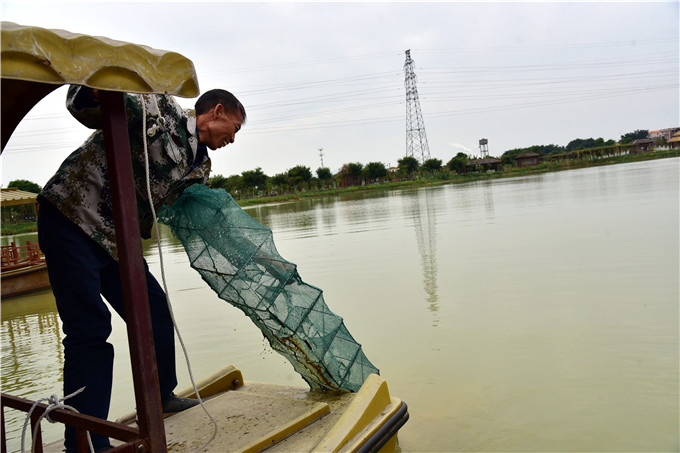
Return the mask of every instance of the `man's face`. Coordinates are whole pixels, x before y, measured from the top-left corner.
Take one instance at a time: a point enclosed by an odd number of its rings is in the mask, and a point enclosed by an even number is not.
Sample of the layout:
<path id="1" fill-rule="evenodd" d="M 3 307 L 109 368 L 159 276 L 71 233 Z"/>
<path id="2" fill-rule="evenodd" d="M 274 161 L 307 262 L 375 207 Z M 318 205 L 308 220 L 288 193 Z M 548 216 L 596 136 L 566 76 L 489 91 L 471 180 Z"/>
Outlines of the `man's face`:
<path id="1" fill-rule="evenodd" d="M 236 133 L 240 130 L 243 120 L 241 113 L 239 111 L 233 112 L 226 112 L 220 103 L 212 110 L 212 117 L 208 124 L 207 133 L 203 132 L 200 138 L 201 143 L 205 144 L 209 149 L 214 150 L 221 148 L 229 144 L 234 142 Z"/>

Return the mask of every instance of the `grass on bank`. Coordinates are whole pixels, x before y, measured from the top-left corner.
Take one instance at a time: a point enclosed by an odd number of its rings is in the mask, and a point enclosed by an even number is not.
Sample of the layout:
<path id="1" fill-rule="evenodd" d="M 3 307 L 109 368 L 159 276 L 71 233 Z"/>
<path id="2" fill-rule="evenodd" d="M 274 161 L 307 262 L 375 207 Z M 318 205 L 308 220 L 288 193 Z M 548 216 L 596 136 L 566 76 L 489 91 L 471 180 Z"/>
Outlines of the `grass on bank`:
<path id="1" fill-rule="evenodd" d="M 35 232 L 37 231 L 37 225 L 36 221 L 24 221 L 26 222 L 11 223 L 7 223 L 3 222 L 0 226 L 0 234 L 3 236 L 15 235 L 19 234 Z"/>

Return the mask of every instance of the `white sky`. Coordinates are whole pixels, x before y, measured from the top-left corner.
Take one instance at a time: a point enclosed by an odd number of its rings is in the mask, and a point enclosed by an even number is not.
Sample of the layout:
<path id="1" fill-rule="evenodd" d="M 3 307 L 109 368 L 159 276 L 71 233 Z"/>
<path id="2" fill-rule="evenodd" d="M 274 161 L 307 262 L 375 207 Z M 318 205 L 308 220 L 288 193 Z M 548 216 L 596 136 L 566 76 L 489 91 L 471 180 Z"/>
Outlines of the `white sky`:
<path id="1" fill-rule="evenodd" d="M 506 150 L 534 145 L 565 145 L 574 138 L 619 139 L 621 135 L 638 129 L 652 130 L 679 126 L 679 2 L 443 3 L 297 3 L 41 2 L 1 2 L 3 21 L 94 35 L 178 52 L 194 61 L 201 90 L 224 88 L 234 93 L 246 106 L 248 121 L 232 145 L 212 153 L 214 173 L 226 176 L 259 167 L 270 176 L 301 164 L 315 170 L 321 166 L 319 148 L 323 148 L 323 164 L 335 172 L 346 162 L 395 164 L 405 153 L 404 50 L 411 49 L 431 157 L 447 161 L 459 151 L 479 155 L 478 140 L 487 137 L 491 156 L 499 156 Z M 13 179 L 29 179 L 43 186 L 66 156 L 90 134 L 64 110 L 65 86 L 45 98 L 21 123 L 1 157 L 3 188 Z M 180 99 L 182 105 L 192 108 L 194 100 Z"/>

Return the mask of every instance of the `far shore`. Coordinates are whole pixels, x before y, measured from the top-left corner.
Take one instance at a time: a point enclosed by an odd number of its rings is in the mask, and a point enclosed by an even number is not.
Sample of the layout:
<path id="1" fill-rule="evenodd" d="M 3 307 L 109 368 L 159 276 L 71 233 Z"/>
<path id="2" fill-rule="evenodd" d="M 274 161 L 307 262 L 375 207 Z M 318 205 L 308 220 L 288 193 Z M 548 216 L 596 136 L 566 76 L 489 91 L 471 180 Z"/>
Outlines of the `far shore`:
<path id="1" fill-rule="evenodd" d="M 237 203 L 242 207 L 265 204 L 286 202 L 306 198 L 336 195 L 355 192 L 382 190 L 387 190 L 397 188 L 414 188 L 425 186 L 448 184 L 458 184 L 482 180 L 489 180 L 507 178 L 559 171 L 564 171 L 582 168 L 676 157 L 680 157 L 680 149 L 672 149 L 641 154 L 634 154 L 594 160 L 573 161 L 566 163 L 546 163 L 524 168 L 512 168 L 501 171 L 478 173 L 468 173 L 460 175 L 446 171 L 427 177 L 419 177 L 415 180 L 405 181 L 390 181 L 339 188 L 331 188 L 278 195 L 236 199 Z"/>
<path id="2" fill-rule="evenodd" d="M 665 158 L 680 157 L 680 149 L 670 149 L 638 154 L 634 154 L 594 160 L 586 160 L 572 161 L 565 163 L 543 163 L 535 166 L 523 168 L 512 168 L 501 171 L 492 172 L 457 174 L 447 171 L 442 171 L 429 176 L 420 176 L 413 180 L 380 182 L 355 186 L 318 189 L 278 195 L 236 199 L 237 203 L 242 207 L 251 207 L 257 205 L 276 203 L 289 202 L 304 198 L 324 197 L 350 193 L 403 188 L 415 188 L 426 186 L 449 184 L 458 184 L 482 180 L 490 180 L 530 175 L 558 171 L 564 171 L 589 167 L 618 164 Z M 0 225 L 1 231 L 1 236 L 9 236 L 37 231 L 36 221 L 27 222 L 13 223 Z"/>

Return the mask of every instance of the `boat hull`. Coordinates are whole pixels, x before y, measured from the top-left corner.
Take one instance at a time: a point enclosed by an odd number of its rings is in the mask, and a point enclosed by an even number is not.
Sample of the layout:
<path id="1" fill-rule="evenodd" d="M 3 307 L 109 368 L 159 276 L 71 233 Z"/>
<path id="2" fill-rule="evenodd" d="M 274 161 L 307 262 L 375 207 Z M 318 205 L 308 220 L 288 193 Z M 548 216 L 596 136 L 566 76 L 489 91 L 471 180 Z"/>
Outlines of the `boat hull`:
<path id="1" fill-rule="evenodd" d="M 0 275 L 1 279 L 1 289 L 0 293 L 2 298 L 10 297 L 29 293 L 50 288 L 50 284 L 48 276 L 46 264 L 44 263 L 37 264 L 22 268 L 10 270 L 3 270 Z"/>

